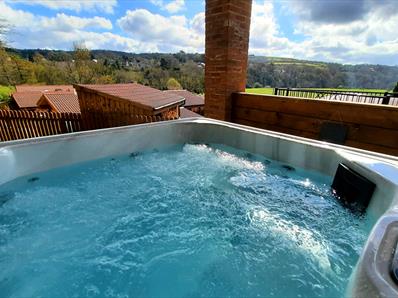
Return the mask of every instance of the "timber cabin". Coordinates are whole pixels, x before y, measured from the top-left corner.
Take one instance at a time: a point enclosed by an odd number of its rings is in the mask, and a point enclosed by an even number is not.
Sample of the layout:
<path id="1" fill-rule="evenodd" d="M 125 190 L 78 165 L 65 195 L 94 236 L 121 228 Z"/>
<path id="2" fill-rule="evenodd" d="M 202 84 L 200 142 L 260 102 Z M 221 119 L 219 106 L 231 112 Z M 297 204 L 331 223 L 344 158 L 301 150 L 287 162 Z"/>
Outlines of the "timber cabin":
<path id="1" fill-rule="evenodd" d="M 149 119 L 178 119 L 180 115 L 180 107 L 184 105 L 185 101 L 184 97 L 171 93 L 166 93 L 157 89 L 135 83 L 127 84 L 86 85 L 73 85 L 77 92 L 82 118 L 88 121 L 87 127 L 98 128 L 134 124 L 138 117 L 145 117 Z"/>

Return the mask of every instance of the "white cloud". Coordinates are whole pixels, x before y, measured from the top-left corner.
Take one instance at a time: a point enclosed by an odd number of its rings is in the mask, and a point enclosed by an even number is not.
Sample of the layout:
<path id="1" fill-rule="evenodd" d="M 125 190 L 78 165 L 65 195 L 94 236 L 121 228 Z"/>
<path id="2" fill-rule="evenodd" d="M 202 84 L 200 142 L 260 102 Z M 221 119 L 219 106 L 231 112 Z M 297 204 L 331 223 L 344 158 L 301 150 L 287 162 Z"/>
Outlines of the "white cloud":
<path id="1" fill-rule="evenodd" d="M 204 21 L 203 14 L 196 15 L 190 23 L 185 16 L 177 16 L 165 17 L 161 15 L 154 14 L 144 9 L 128 10 L 125 15 L 117 21 L 117 24 L 128 34 L 133 38 L 145 42 L 153 42 L 159 45 L 157 46 L 164 51 L 174 51 L 178 50 L 195 51 L 203 51 L 204 47 L 204 36 L 201 28 L 203 27 Z"/>
<path id="2" fill-rule="evenodd" d="M 387 15 L 386 10 L 394 1 L 385 1 L 380 5 L 373 5 L 372 9 L 368 9 L 362 15 L 358 15 L 351 20 L 343 19 L 334 12 L 335 20 L 331 17 L 326 20 L 321 20 L 313 17 L 325 15 L 323 11 L 318 10 L 322 7 L 316 6 L 316 12 L 310 17 L 309 6 L 315 2 L 300 0 L 301 5 L 297 6 L 298 0 L 285 2 L 284 8 L 289 14 L 284 17 L 295 18 L 295 34 L 303 37 L 303 41 L 293 41 L 288 39 L 280 29 L 279 24 L 282 20 L 277 20 L 275 16 L 275 8 L 272 1 L 253 1 L 250 43 L 250 52 L 257 55 L 287 57 L 346 63 L 376 63 L 394 65 L 398 65 L 398 36 L 395 31 L 398 26 L 398 9 L 389 9 Z M 374 0 L 364 0 L 367 6 Z"/>
<path id="3" fill-rule="evenodd" d="M 50 49 L 60 49 L 71 50 L 75 42 L 83 42 L 86 47 L 90 49 L 105 49 L 122 51 L 133 52 L 154 52 L 158 51 L 156 44 L 150 44 L 146 43 L 144 44 L 133 39 L 124 37 L 110 32 L 106 32 L 100 33 L 81 30 L 68 31 L 70 32 L 58 31 L 51 31 L 46 34 L 41 31 L 36 33 L 42 34 L 43 39 L 33 39 L 29 39 L 26 47 L 31 48 L 43 48 L 43 40 L 46 44 L 45 48 Z"/>
<path id="4" fill-rule="evenodd" d="M 292 13 L 299 17 L 296 26 L 296 32 L 305 36 L 310 55 L 306 56 L 324 60 L 346 63 L 369 63 L 398 64 L 398 36 L 396 32 L 398 25 L 398 9 L 389 9 L 389 14 L 386 13 L 386 9 L 392 5 L 394 1 L 382 1 L 376 2 L 369 0 L 364 2 L 366 9 L 362 14 L 351 20 L 347 20 L 343 23 L 337 22 L 321 22 L 303 17 L 295 11 L 295 6 L 291 6 Z M 309 5 L 306 1 L 304 5 Z"/>
<path id="5" fill-rule="evenodd" d="M 99 1 L 91 0 L 7 0 L 7 2 L 14 3 L 22 3 L 28 5 L 38 5 L 46 7 L 55 10 L 59 10 L 64 9 L 78 12 L 83 11 L 98 11 L 108 13 L 113 13 L 114 8 L 117 4 L 117 0 L 97 0 Z"/>
<path id="6" fill-rule="evenodd" d="M 204 39 L 205 31 L 205 13 L 203 12 L 196 14 L 192 19 L 190 23 L 191 25 L 192 30 L 194 30 L 198 35 L 202 35 Z"/>
<path id="7" fill-rule="evenodd" d="M 12 28 L 16 30 L 23 28 L 27 28 L 32 31 L 39 30 L 52 31 L 50 30 L 63 31 L 68 31 L 76 29 L 95 28 L 108 29 L 112 29 L 112 25 L 111 21 L 105 18 L 96 16 L 91 18 L 85 18 L 67 15 L 63 13 L 59 13 L 52 17 L 37 16 L 31 13 L 20 10 L 16 10 L 7 5 L 5 2 L 0 1 L 0 11 L 4 12 L 3 18 L 4 22 Z"/>
<path id="8" fill-rule="evenodd" d="M 260 1 L 253 1 L 252 12 L 249 49 L 250 53 L 258 55 L 275 56 L 290 56 L 295 55 L 298 49 L 293 42 L 289 41 L 287 38 L 282 36 L 274 12 L 274 6 L 272 2 L 268 1 L 258 2 Z"/>
<path id="9" fill-rule="evenodd" d="M 311 1 L 298 0 L 283 2 L 285 17 L 295 19 L 293 24 L 295 32 L 300 39 L 292 40 L 285 35 L 280 26 L 283 20 L 276 17 L 275 10 L 275 2 L 268 0 L 255 0 L 253 4 L 250 43 L 249 51 L 253 54 L 271 56 L 287 57 L 347 63 L 374 63 L 398 65 L 398 36 L 396 32 L 398 25 L 398 6 L 394 6 L 394 1 L 382 0 L 378 6 L 374 0 L 361 0 L 373 5 L 371 9 L 367 8 L 363 14 L 353 19 L 340 19 L 336 21 L 331 18 L 325 21 L 319 19 L 323 14 L 319 7 L 315 14 L 318 18 L 310 17 L 302 6 L 292 5 L 300 1 L 304 5 L 311 5 Z M 70 49 L 74 41 L 83 41 L 92 49 L 108 49 L 137 52 L 173 52 L 181 50 L 188 52 L 204 52 L 205 16 L 203 11 L 188 19 L 183 15 L 165 16 L 153 13 L 145 9 L 129 10 L 115 22 L 123 31 L 119 34 L 114 33 L 112 23 L 109 19 L 102 17 L 81 17 L 71 16 L 61 12 L 51 17 L 41 16 L 9 6 L 9 0 L 0 0 L 1 17 L 10 25 L 11 29 L 8 38 L 11 46 L 23 48 L 41 48 Z M 98 10 L 105 3 L 116 3 L 116 1 L 49 1 L 39 0 L 55 7 L 67 6 L 71 9 L 86 9 L 90 6 Z M 179 2 L 175 1 L 150 0 L 165 9 L 166 5 Z"/>
<path id="10" fill-rule="evenodd" d="M 105 18 L 96 16 L 92 18 L 83 18 L 74 16 L 70 16 L 63 13 L 59 13 L 54 17 L 50 18 L 44 17 L 39 18 L 38 22 L 41 28 L 45 29 L 50 27 L 52 30 L 67 31 L 76 29 L 93 28 L 100 28 L 109 30 L 112 29 L 112 25 L 111 21 Z"/>
<path id="11" fill-rule="evenodd" d="M 175 0 L 165 5 L 165 9 L 169 12 L 172 13 L 176 13 L 182 10 L 185 6 L 185 1 L 183 0 Z"/>
<path id="12" fill-rule="evenodd" d="M 48 17 L 38 16 L 22 10 L 17 10 L 7 5 L 4 1 L 0 1 L 0 10 L 4 13 L 5 21 L 11 28 L 8 37 L 11 46 L 19 48 L 71 49 L 75 41 L 83 41 L 90 49 L 109 49 L 125 51 L 134 51 L 138 52 L 149 51 L 158 51 L 156 44 L 150 43 L 142 43 L 131 38 L 125 37 L 109 32 L 102 32 L 88 31 L 91 29 L 99 29 L 108 30 L 112 29 L 112 24 L 108 19 L 101 17 L 84 18 L 73 16 L 69 16 L 63 13 L 59 13 L 52 17 Z"/>
<path id="13" fill-rule="evenodd" d="M 159 7 L 163 10 L 165 10 L 173 14 L 182 11 L 185 7 L 185 0 L 173 0 L 169 2 L 165 2 L 164 0 L 150 0 L 151 3 Z"/>
<path id="14" fill-rule="evenodd" d="M 146 10 L 127 11 L 125 16 L 117 22 L 125 32 L 127 36 L 123 36 L 109 31 L 114 27 L 109 19 L 97 16 L 87 18 L 71 16 L 61 12 L 52 17 L 42 16 L 11 7 L 7 2 L 0 0 L 0 10 L 4 13 L 5 21 L 12 29 L 8 35 L 9 45 L 19 48 L 71 49 L 74 42 L 84 42 L 86 46 L 92 49 L 108 49 L 133 52 L 173 52 L 181 50 L 189 52 L 204 52 L 204 13 L 197 14 L 191 21 L 184 16 L 174 16 L 166 17 L 151 13 Z"/>

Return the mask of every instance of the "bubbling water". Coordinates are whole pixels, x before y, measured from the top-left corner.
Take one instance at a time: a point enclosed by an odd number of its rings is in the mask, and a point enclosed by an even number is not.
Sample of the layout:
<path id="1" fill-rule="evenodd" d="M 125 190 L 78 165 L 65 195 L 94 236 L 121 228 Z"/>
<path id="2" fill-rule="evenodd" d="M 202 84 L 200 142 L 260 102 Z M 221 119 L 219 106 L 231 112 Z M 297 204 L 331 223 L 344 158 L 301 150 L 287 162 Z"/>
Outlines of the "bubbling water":
<path id="1" fill-rule="evenodd" d="M 2 297 L 129 297 L 341 297 L 367 236 L 363 218 L 358 217 L 339 204 L 330 192 L 330 178 L 299 169 L 242 151 L 219 145 L 187 144 L 148 152 L 141 152 L 66 167 L 18 179 L 0 187 L 0 292 Z"/>

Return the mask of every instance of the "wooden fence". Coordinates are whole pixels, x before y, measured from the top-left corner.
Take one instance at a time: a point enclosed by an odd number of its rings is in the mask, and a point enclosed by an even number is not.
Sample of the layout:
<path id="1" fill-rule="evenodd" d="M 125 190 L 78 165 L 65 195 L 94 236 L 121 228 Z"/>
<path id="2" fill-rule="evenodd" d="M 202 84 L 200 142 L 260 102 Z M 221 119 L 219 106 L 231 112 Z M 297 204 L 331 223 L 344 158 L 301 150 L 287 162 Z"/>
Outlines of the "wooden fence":
<path id="1" fill-rule="evenodd" d="M 242 93 L 233 94 L 232 111 L 232 122 L 276 131 L 320 140 L 326 140 L 322 135 L 323 128 L 328 128 L 333 136 L 342 138 L 340 144 L 393 155 L 398 155 L 398 107 L 386 105 L 377 105 L 321 100 L 315 100 L 282 96 L 262 95 L 257 95 Z"/>
<path id="2" fill-rule="evenodd" d="M 112 114 L 111 118 L 116 120 L 109 123 L 109 115 L 97 114 L 83 119 L 81 114 L 69 113 L 37 112 L 16 110 L 0 110 L 0 141 L 7 141 L 45 136 L 75 132 L 92 129 L 114 127 L 126 125 L 148 123 L 176 119 L 176 117 L 148 116 L 146 115 L 126 115 L 117 121 L 117 115 Z"/>
<path id="3" fill-rule="evenodd" d="M 81 131 L 82 127 L 81 114 L 67 113 L 37 112 L 16 110 L 0 110 L 0 140 L 5 141 L 46 136 Z"/>

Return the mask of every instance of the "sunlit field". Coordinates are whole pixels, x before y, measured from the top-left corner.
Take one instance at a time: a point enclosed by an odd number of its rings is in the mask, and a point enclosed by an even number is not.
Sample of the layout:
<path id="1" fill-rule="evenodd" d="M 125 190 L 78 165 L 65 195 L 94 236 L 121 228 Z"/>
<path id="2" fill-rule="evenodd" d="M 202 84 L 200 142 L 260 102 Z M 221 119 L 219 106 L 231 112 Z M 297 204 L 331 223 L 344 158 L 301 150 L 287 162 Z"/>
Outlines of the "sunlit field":
<path id="1" fill-rule="evenodd" d="M 361 92 L 378 92 L 383 93 L 389 90 L 379 89 L 358 89 L 340 88 L 301 88 L 311 90 L 311 89 L 316 90 L 335 91 L 342 91 Z M 270 95 L 274 94 L 274 88 L 247 88 L 246 91 L 247 93 L 258 94 L 265 94 Z"/>

